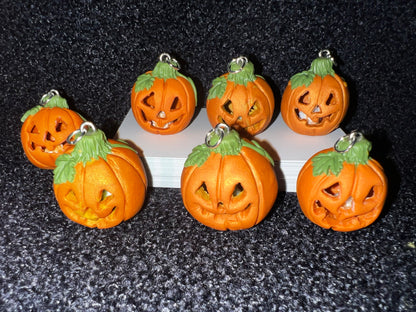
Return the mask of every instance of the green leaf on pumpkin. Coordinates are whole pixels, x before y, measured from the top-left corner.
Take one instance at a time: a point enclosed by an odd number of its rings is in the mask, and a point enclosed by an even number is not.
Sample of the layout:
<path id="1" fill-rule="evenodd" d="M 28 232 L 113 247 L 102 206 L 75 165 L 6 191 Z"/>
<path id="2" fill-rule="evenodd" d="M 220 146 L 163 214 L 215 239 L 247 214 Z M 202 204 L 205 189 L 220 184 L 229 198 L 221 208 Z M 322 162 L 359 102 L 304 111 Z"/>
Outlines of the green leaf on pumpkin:
<path id="1" fill-rule="evenodd" d="M 36 114 L 41 108 L 42 110 L 42 106 L 38 105 L 34 107 L 25 112 L 23 116 L 21 118 L 21 122 L 23 122 L 31 115 L 33 115 Z"/>
<path id="2" fill-rule="evenodd" d="M 322 174 L 329 175 L 334 174 L 332 175 L 338 176 L 341 171 L 343 167 L 343 163 L 344 159 L 342 154 L 334 151 L 332 151 L 325 153 L 321 153 L 317 155 L 312 159 L 313 167 L 313 176 L 318 176 Z"/>
<path id="3" fill-rule="evenodd" d="M 154 82 L 154 78 L 155 79 L 151 74 L 146 73 L 141 75 L 137 78 L 135 85 L 135 92 L 139 92 L 145 89 L 149 90 L 152 86 Z"/>
<path id="4" fill-rule="evenodd" d="M 290 80 L 291 84 L 291 88 L 294 89 L 303 85 L 306 87 L 308 87 L 312 82 L 315 76 L 315 75 L 313 72 L 309 71 L 303 71 L 292 76 Z"/>
<path id="5" fill-rule="evenodd" d="M 75 167 L 77 163 L 74 157 L 70 154 L 62 154 L 57 158 L 55 163 L 57 167 L 53 170 L 54 176 L 54 184 L 59 184 L 64 183 L 68 181 L 72 182 L 74 179 L 76 172 Z"/>
<path id="6" fill-rule="evenodd" d="M 222 98 L 226 89 L 227 84 L 227 80 L 225 77 L 221 76 L 214 79 L 212 83 L 212 87 L 210 89 L 208 93 L 208 100 L 215 98 Z"/>

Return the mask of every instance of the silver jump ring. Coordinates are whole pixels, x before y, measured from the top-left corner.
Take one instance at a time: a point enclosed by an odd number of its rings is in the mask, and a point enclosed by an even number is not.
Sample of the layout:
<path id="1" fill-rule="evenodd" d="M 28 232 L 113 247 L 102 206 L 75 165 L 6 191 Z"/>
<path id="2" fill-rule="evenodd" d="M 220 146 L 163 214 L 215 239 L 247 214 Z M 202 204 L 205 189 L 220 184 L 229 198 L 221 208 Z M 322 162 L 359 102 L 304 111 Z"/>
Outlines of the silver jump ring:
<path id="1" fill-rule="evenodd" d="M 241 72 L 248 62 L 248 61 L 247 57 L 241 56 L 239 57 L 234 59 L 229 63 L 227 68 L 229 73 L 231 74 L 235 74 Z M 234 62 L 235 63 L 240 66 L 237 70 L 231 70 L 231 66 Z"/>
<path id="2" fill-rule="evenodd" d="M 336 63 L 334 57 L 333 57 L 328 49 L 323 49 L 325 50 L 321 50 L 318 54 L 319 58 L 325 58 L 330 59 L 333 64 L 336 65 Z"/>
<path id="3" fill-rule="evenodd" d="M 41 98 L 39 104 L 43 106 L 47 103 L 49 102 L 49 100 L 55 96 L 59 95 L 59 92 L 57 90 L 53 89 L 51 89 L 48 93 L 44 94 Z"/>
<path id="4" fill-rule="evenodd" d="M 335 151 L 341 153 L 345 153 L 349 151 L 356 143 L 360 141 L 363 137 L 362 133 L 361 133 L 357 131 L 352 131 L 351 133 L 340 138 L 335 142 L 334 147 Z M 342 150 L 338 148 L 338 144 L 343 141 L 344 141 L 347 140 L 349 141 L 349 145 L 346 148 Z"/>
<path id="5" fill-rule="evenodd" d="M 206 135 L 205 140 L 205 144 L 210 148 L 215 148 L 220 145 L 225 135 L 227 135 L 229 132 L 229 126 L 223 123 L 218 123 L 215 128 L 211 129 Z M 219 138 L 215 144 L 211 144 L 210 142 L 214 134 L 218 136 Z"/>
<path id="6" fill-rule="evenodd" d="M 72 132 L 67 138 L 67 143 L 73 145 L 80 141 L 85 134 L 86 136 L 91 128 L 92 133 L 96 132 L 96 128 L 94 124 L 92 122 L 86 121 L 80 125 L 80 128 Z"/>
<path id="7" fill-rule="evenodd" d="M 171 57 L 168 53 L 162 53 L 159 58 L 159 61 L 162 62 L 166 63 L 174 69 L 178 71 L 181 68 L 180 65 L 176 59 L 172 58 Z"/>

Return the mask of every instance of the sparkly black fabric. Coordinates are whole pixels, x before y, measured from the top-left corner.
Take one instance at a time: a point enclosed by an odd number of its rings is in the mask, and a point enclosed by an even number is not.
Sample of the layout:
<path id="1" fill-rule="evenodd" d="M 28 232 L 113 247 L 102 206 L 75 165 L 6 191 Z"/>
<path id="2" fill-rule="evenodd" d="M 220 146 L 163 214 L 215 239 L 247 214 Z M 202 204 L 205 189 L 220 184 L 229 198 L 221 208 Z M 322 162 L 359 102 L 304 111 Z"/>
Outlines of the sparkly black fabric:
<path id="1" fill-rule="evenodd" d="M 346 1 L 341 3 L 314 1 L 157 1 L 153 2 L 125 1 L 40 1 L 31 3 L 20 1 L 0 1 L 0 20 L 1 145 L 0 170 L 1 201 L 0 218 L 0 311 L 416 311 L 415 150 L 415 4 L 411 1 Z M 290 76 L 306 69 L 323 47 L 333 51 L 338 62 L 337 72 L 348 82 L 351 95 L 350 109 L 341 127 L 347 132 L 359 128 L 373 144 L 372 156 L 383 165 L 389 180 L 389 194 L 383 213 L 373 225 L 355 232 L 342 233 L 322 229 L 308 221 L 301 212 L 294 193 L 280 193 L 272 210 L 264 221 L 252 229 L 234 232 L 219 232 L 201 225 L 184 209 L 179 189 L 150 188 L 144 208 L 132 219 L 108 230 L 89 229 L 67 219 L 60 210 L 52 191 L 52 172 L 36 168 L 26 159 L 20 144 L 20 118 L 24 112 L 37 104 L 42 94 L 53 88 L 58 89 L 74 109 L 93 122 L 110 137 L 114 135 L 129 109 L 131 88 L 137 76 L 152 68 L 161 52 L 168 52 L 180 62 L 183 73 L 193 78 L 198 92 L 198 105 L 203 107 L 212 79 L 225 72 L 229 60 L 240 55 L 246 55 L 254 62 L 257 73 L 265 77 L 272 87 L 279 107 L 281 96 Z"/>

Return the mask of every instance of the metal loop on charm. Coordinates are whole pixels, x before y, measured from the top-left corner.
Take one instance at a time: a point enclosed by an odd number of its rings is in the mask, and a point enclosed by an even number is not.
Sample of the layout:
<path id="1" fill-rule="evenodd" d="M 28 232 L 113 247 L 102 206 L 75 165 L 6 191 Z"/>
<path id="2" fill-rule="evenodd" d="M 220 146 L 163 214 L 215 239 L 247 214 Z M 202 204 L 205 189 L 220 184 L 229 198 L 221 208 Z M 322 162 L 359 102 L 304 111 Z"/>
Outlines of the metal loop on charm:
<path id="1" fill-rule="evenodd" d="M 327 49 L 323 49 L 325 50 L 321 50 L 318 54 L 319 57 L 321 58 L 325 58 L 330 59 L 333 64 L 336 65 L 337 65 L 334 58 L 331 54 L 329 50 Z"/>
<path id="2" fill-rule="evenodd" d="M 96 129 L 95 125 L 92 122 L 86 121 L 80 125 L 80 128 L 72 132 L 67 138 L 67 143 L 73 145 L 80 141 L 85 134 L 86 136 L 90 128 L 93 134 L 96 130 Z"/>
<path id="3" fill-rule="evenodd" d="M 352 131 L 351 133 L 340 138 L 335 142 L 334 147 L 335 151 L 341 153 L 345 153 L 349 151 L 356 143 L 360 141 L 363 137 L 362 133 L 361 133 L 357 131 Z M 343 141 L 344 141 L 347 140 L 349 141 L 349 145 L 346 148 L 342 150 L 338 148 L 338 144 Z"/>
<path id="4" fill-rule="evenodd" d="M 248 61 L 247 57 L 241 56 L 239 57 L 234 59 L 229 63 L 227 68 L 229 73 L 231 74 L 235 74 L 241 72 L 244 67 L 245 67 L 248 62 Z M 240 66 L 237 70 L 231 70 L 231 66 L 234 62 L 235 63 Z"/>
<path id="5" fill-rule="evenodd" d="M 162 53 L 159 58 L 160 62 L 166 63 L 174 69 L 178 71 L 181 68 L 180 65 L 176 59 L 172 58 L 171 57 L 168 53 Z"/>
<path id="6" fill-rule="evenodd" d="M 59 92 L 57 90 L 53 89 L 50 90 L 50 91 L 42 96 L 39 103 L 42 106 L 44 106 L 49 100 L 55 96 L 59 95 Z"/>
<path id="7" fill-rule="evenodd" d="M 210 148 L 216 148 L 222 141 L 225 135 L 227 135 L 229 132 L 229 126 L 223 123 L 218 123 L 215 128 L 211 129 L 206 135 L 205 140 L 205 144 Z M 211 144 L 210 142 L 215 133 L 219 138 L 215 144 Z"/>

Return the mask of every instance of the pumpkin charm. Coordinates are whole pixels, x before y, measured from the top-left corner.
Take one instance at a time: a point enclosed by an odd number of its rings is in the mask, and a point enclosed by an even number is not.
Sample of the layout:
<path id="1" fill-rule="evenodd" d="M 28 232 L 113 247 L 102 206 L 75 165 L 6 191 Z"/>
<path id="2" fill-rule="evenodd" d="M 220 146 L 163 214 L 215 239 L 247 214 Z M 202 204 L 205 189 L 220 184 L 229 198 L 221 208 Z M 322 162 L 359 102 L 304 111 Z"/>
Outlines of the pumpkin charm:
<path id="1" fill-rule="evenodd" d="M 283 94 L 281 104 L 281 115 L 286 124 L 294 131 L 300 134 L 307 135 L 324 135 L 330 133 L 338 127 L 345 116 L 349 105 L 349 93 L 346 82 L 334 72 L 332 66 L 334 62 L 328 50 L 324 50 L 319 53 L 319 57 L 313 61 L 309 70 L 294 75 L 290 80 Z"/>
<path id="2" fill-rule="evenodd" d="M 160 57 L 158 62 L 153 70 L 139 76 L 132 89 L 131 96 L 131 103 L 132 111 L 138 124 L 145 130 L 151 133 L 158 134 L 174 134 L 179 132 L 186 128 L 192 119 L 197 101 L 196 96 L 196 89 L 192 79 L 179 73 L 180 66 L 178 62 L 167 54 L 163 53 Z"/>
<path id="3" fill-rule="evenodd" d="M 369 152 L 372 144 L 364 138 L 360 132 L 353 132 L 338 140 L 334 148 L 326 149 L 317 153 L 308 160 L 300 171 L 297 182 L 297 195 L 301 209 L 307 218 L 316 224 L 327 229 L 331 228 L 336 231 L 351 231 L 363 228 L 374 222 L 380 214 L 384 204 L 387 192 L 387 179 L 381 166 L 377 161 L 369 157 Z"/>
<path id="4" fill-rule="evenodd" d="M 275 103 L 272 89 L 263 77 L 254 74 L 254 65 L 245 57 L 234 58 L 229 65 L 229 72 L 213 80 L 211 89 L 209 91 L 206 106 L 208 118 L 213 128 L 219 123 L 224 123 L 235 129 L 241 133 L 252 136 L 264 131 L 271 121 L 273 115 Z"/>
<path id="5" fill-rule="evenodd" d="M 277 180 L 273 166 L 274 162 L 263 148 L 254 141 L 250 142 L 241 138 L 236 130 L 230 130 L 226 124 L 220 124 L 208 133 L 204 144 L 195 147 L 185 162 L 181 178 L 181 191 L 184 204 L 189 213 L 197 220 L 208 227 L 219 230 L 237 230 L 250 228 L 262 221 L 269 212 L 275 201 L 278 189 Z"/>
<path id="6" fill-rule="evenodd" d="M 141 161 L 136 152 L 125 143 L 113 140 L 107 140 L 104 133 L 89 122 L 84 122 L 68 139 L 71 144 L 75 144 L 72 153 L 59 156 L 56 162 L 57 166 L 54 170 L 54 190 L 55 196 L 63 213 L 71 220 L 87 227 L 108 228 L 113 227 L 124 221 L 133 217 L 142 207 L 145 197 L 147 185 L 147 178 Z"/>
<path id="7" fill-rule="evenodd" d="M 72 148 L 66 141 L 67 137 L 82 124 L 83 120 L 77 113 L 69 109 L 68 105 L 65 99 L 60 96 L 57 90 L 52 90 L 42 97 L 40 104 L 26 112 L 21 119 L 23 123 L 21 130 L 21 141 L 24 152 L 31 163 L 36 166 L 43 169 L 51 169 L 55 168 L 55 161 L 59 155 L 69 152 Z"/>

